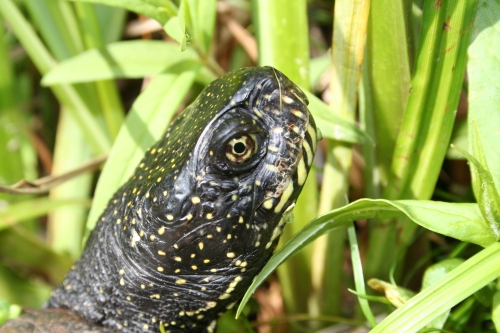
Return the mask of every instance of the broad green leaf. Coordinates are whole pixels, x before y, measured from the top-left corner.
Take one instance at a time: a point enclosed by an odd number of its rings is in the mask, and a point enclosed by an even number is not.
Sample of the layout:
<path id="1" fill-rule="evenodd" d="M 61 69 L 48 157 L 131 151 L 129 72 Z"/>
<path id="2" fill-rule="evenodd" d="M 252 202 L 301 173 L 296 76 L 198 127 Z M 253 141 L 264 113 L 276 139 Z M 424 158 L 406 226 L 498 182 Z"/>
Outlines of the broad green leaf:
<path id="1" fill-rule="evenodd" d="M 380 199 L 361 199 L 350 204 L 320 216 L 314 219 L 295 235 L 281 248 L 273 256 L 255 279 L 245 295 L 240 305 L 239 311 L 255 290 L 278 266 L 318 237 L 342 226 L 347 225 L 350 221 L 355 220 L 374 218 L 384 219 L 402 216 L 406 216 L 419 225 L 435 232 L 464 241 L 474 243 L 485 247 L 495 242 L 495 238 L 489 228 L 483 220 L 477 204 L 455 204 L 443 202 L 416 200 L 391 201 Z"/>
<path id="2" fill-rule="evenodd" d="M 52 200 L 46 197 L 42 197 L 21 202 L 10 205 L 5 209 L 0 211 L 0 230 L 7 228 L 17 223 L 27 220 L 45 215 L 58 208 L 74 205 L 82 206 L 87 206 L 90 204 L 88 200 L 70 199 L 66 199 Z"/>
<path id="3" fill-rule="evenodd" d="M 357 125 L 343 118 L 336 114 L 332 114 L 330 108 L 326 104 L 313 94 L 303 89 L 309 101 L 308 107 L 313 116 L 317 126 L 320 130 L 322 135 L 324 137 L 339 141 L 353 143 L 358 143 L 373 144 L 373 142 L 369 136 Z"/>
<path id="4" fill-rule="evenodd" d="M 402 118 L 409 95 L 412 65 L 415 51 L 412 44 L 412 36 L 408 20 L 410 16 L 412 1 L 406 0 L 395 1 L 390 0 L 371 1 L 367 35 L 365 61 L 363 67 L 364 84 L 366 89 L 367 97 L 371 102 L 371 107 L 366 111 L 371 113 L 373 121 L 372 125 L 374 130 L 373 137 L 378 144 L 370 149 L 375 150 L 376 164 L 372 166 L 373 170 L 377 170 L 380 180 L 378 186 L 388 182 L 391 160 Z"/>
<path id="5" fill-rule="evenodd" d="M 465 260 L 455 258 L 451 259 L 444 260 L 431 266 L 426 269 L 422 282 L 422 291 L 440 280 L 445 277 L 448 273 L 462 264 Z M 448 317 L 450 310 L 448 309 L 429 323 L 426 327 L 433 328 L 442 329 Z"/>
<path id="6" fill-rule="evenodd" d="M 195 43 L 201 46 L 204 55 L 208 54 L 213 37 L 215 25 L 217 10 L 217 0 L 187 0 L 190 4 L 190 9 L 193 9 L 192 12 L 195 16 L 192 23 L 194 31 L 196 31 L 196 36 L 197 40 L 193 41 Z"/>
<path id="7" fill-rule="evenodd" d="M 112 6 L 128 9 L 129 10 L 146 16 L 154 19 L 163 24 L 169 19 L 171 13 L 171 9 L 175 7 L 170 1 L 156 0 L 70 0 L 77 2 L 84 2 L 97 3 Z"/>
<path id="8" fill-rule="evenodd" d="M 477 134 L 477 128 L 472 125 L 472 137 L 471 139 L 475 157 L 460 148 L 456 147 L 468 160 L 471 166 L 472 178 L 473 186 L 479 208 L 485 221 L 489 226 L 491 231 L 497 240 L 500 239 L 500 197 L 487 164 L 485 166 L 486 161 L 482 151 L 482 147 Z"/>
<path id="9" fill-rule="evenodd" d="M 480 140 L 483 146 L 485 158 L 491 169 L 492 177 L 497 189 L 500 188 L 500 141 L 500 132 L 498 126 L 500 122 L 500 85 L 498 84 L 500 75 L 500 42 L 500 1 L 479 0 L 476 18 L 474 22 L 472 37 L 472 42 L 469 48 L 468 75 L 469 89 L 468 93 L 469 108 L 468 119 L 470 133 L 473 120 L 477 124 Z"/>
<path id="10" fill-rule="evenodd" d="M 178 107 L 188 92 L 200 67 L 200 65 L 180 74 L 162 74 L 154 78 L 144 92 L 139 95 L 127 117 L 120 131 L 99 179 L 93 201 L 91 210 L 88 217 L 85 239 L 94 227 L 105 206 L 114 193 L 132 174 L 145 152 L 164 132 Z"/>
<path id="11" fill-rule="evenodd" d="M 176 44 L 167 42 L 147 40 L 135 40 L 113 43 L 108 45 L 103 49 L 94 49 L 86 51 L 61 63 L 46 74 L 42 80 L 42 84 L 46 86 L 69 83 L 77 83 L 118 78 L 139 78 L 166 73 L 181 73 L 195 67 L 199 62 L 195 53 L 189 49 L 182 53 L 178 49 Z"/>

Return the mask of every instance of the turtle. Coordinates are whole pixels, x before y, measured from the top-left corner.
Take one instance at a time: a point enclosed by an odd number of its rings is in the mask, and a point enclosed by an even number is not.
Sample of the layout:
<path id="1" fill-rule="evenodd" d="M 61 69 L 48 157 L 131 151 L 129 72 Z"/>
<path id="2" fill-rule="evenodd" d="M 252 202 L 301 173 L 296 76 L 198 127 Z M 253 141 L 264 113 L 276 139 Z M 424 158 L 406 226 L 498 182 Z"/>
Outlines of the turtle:
<path id="1" fill-rule="evenodd" d="M 56 287 L 42 310 L 29 310 L 20 317 L 7 323 L 0 332 L 120 332 L 129 333 L 148 332 L 214 332 L 218 317 L 236 304 L 272 255 L 313 163 L 318 138 L 315 123 L 307 107 L 308 101 L 304 93 L 281 72 L 271 67 L 252 67 L 230 72 L 209 84 L 192 103 L 173 120 L 162 137 L 148 149 L 132 176 L 111 198 L 87 242 L 81 258 L 70 270 L 60 285 Z"/>

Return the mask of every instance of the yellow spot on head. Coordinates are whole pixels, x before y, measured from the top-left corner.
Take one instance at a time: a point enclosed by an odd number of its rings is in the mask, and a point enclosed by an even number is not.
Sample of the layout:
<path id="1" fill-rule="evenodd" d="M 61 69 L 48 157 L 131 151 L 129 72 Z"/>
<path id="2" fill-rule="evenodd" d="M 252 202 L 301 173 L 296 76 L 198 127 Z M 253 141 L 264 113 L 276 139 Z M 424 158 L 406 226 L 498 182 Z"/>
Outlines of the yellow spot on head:
<path id="1" fill-rule="evenodd" d="M 234 258 L 235 257 L 235 253 L 233 252 L 228 252 L 227 255 L 228 258 Z"/>
<path id="2" fill-rule="evenodd" d="M 163 235 L 165 231 L 165 228 L 162 226 L 163 227 L 159 228 L 158 233 L 159 235 Z"/>
<path id="3" fill-rule="evenodd" d="M 177 279 L 175 283 L 178 284 L 185 284 L 186 282 L 186 280 L 184 279 L 179 279 L 178 281 Z"/>
<path id="4" fill-rule="evenodd" d="M 203 251 L 204 246 L 203 242 L 200 242 L 198 245 L 201 251 L 202 249 Z"/>
<path id="5" fill-rule="evenodd" d="M 194 270 L 197 270 L 199 268 L 195 265 L 193 265 L 190 267 Z"/>
<path id="6" fill-rule="evenodd" d="M 268 198 L 264 200 L 263 204 L 262 204 L 264 208 L 270 210 L 268 209 L 272 209 L 273 205 L 273 198 L 271 197 L 272 198 Z"/>
<path id="7" fill-rule="evenodd" d="M 192 197 L 192 202 L 193 204 L 197 204 L 201 202 L 200 198 L 196 196 Z"/>
<path id="8" fill-rule="evenodd" d="M 172 219 L 173 221 L 174 217 L 172 214 L 168 214 L 167 213 L 166 218 L 171 221 Z"/>
<path id="9" fill-rule="evenodd" d="M 119 285 L 123 285 L 121 286 L 125 285 L 124 279 L 122 278 L 121 278 L 119 283 L 121 284 Z"/>
<path id="10" fill-rule="evenodd" d="M 204 262 L 205 264 L 210 262 L 210 260 L 209 259 L 205 259 Z"/>
<path id="11" fill-rule="evenodd" d="M 158 266 L 157 269 L 159 272 L 163 272 L 164 270 L 164 268 L 160 266 Z"/>
<path id="12" fill-rule="evenodd" d="M 213 218 L 213 214 L 211 213 L 207 213 L 206 216 L 207 219 L 212 219 Z"/>
<path id="13" fill-rule="evenodd" d="M 174 260 L 178 262 L 181 262 L 182 260 L 182 258 L 177 256 L 173 258 L 175 259 Z"/>
<path id="14" fill-rule="evenodd" d="M 119 274 L 122 275 L 125 273 L 123 269 L 120 269 Z"/>
<path id="15" fill-rule="evenodd" d="M 117 219 L 116 223 L 119 224 L 121 223 L 121 219 Z"/>

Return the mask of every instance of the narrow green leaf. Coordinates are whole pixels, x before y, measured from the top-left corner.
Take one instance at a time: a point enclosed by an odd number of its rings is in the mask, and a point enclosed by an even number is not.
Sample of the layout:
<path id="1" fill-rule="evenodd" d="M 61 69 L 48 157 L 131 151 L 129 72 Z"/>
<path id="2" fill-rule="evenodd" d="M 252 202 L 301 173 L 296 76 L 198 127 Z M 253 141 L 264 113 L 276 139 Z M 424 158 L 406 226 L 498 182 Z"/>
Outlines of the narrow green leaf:
<path id="1" fill-rule="evenodd" d="M 497 290 L 493 296 L 492 313 L 492 320 L 494 324 L 497 331 L 500 331 L 500 290 Z"/>
<path id="2" fill-rule="evenodd" d="M 386 219 L 405 215 L 414 222 L 432 231 L 461 240 L 477 244 L 485 247 L 495 242 L 494 236 L 483 220 L 477 204 L 455 204 L 443 202 L 416 200 L 391 201 L 382 199 L 361 199 L 350 204 L 320 216 L 314 219 L 295 235 L 281 248 L 273 256 L 255 279 L 245 295 L 238 310 L 238 314 L 255 290 L 278 266 L 320 236 L 340 227 L 347 225 L 353 220 L 375 218 Z"/>
<path id="3" fill-rule="evenodd" d="M 392 313 L 374 328 L 371 333 L 401 332 L 410 333 L 416 332 L 444 312 L 460 302 L 500 276 L 500 243 L 495 242 L 484 249 L 453 270 L 443 278 L 436 283 L 425 289 L 411 299 L 401 307 Z"/>
<path id="4" fill-rule="evenodd" d="M 477 0 L 465 0 L 463 1 L 440 1 L 438 6 L 435 1 L 425 1 L 424 6 L 422 28 L 415 67 L 415 72 L 411 82 L 410 93 L 392 160 L 391 173 L 388 185 L 383 196 L 389 199 L 427 199 L 431 197 L 448 147 L 455 117 L 455 113 L 462 88 L 466 62 L 466 53 L 470 40 Z"/>
<path id="5" fill-rule="evenodd" d="M 132 174 L 145 152 L 164 132 L 178 107 L 188 92 L 200 67 L 200 65 L 180 74 L 165 74 L 159 75 L 153 79 L 145 91 L 141 93 L 135 102 L 124 123 L 114 144 L 107 162 L 104 167 L 98 182 L 91 210 L 87 222 L 86 238 L 94 227 L 100 214 L 114 193 Z"/>
<path id="6" fill-rule="evenodd" d="M 129 10 L 146 16 L 152 18 L 156 20 L 162 24 L 166 23 L 169 18 L 169 10 L 170 6 L 165 7 L 165 1 L 161 0 L 70 0 L 77 2 L 85 2 L 96 3 L 128 9 Z"/>
<path id="7" fill-rule="evenodd" d="M 58 253 L 65 253 L 70 255 L 75 261 L 81 253 L 81 242 L 89 207 L 71 205 L 59 208 L 53 211 L 49 214 L 47 225 L 48 243 L 51 248 Z M 76 167 L 91 158 L 91 152 L 84 139 L 83 133 L 70 113 L 62 112 L 59 117 L 56 139 L 54 150 L 54 158 L 52 172 L 54 174 L 60 174 Z M 93 178 L 91 174 L 86 174 L 70 180 L 50 190 L 50 198 L 54 200 L 69 199 L 89 200 L 91 189 L 93 185 Z"/>
<path id="8" fill-rule="evenodd" d="M 45 74 L 57 64 L 28 22 L 12 0 L 4 0 L 0 2 L 0 14 L 9 22 L 12 29 L 41 74 Z M 96 120 L 87 106 L 77 92 L 74 87 L 67 85 L 51 87 L 54 93 L 61 103 L 66 105 L 71 113 L 72 112 L 82 128 L 87 140 L 96 154 L 103 154 L 108 152 L 110 145 L 110 141 Z"/>
<path id="9" fill-rule="evenodd" d="M 500 152 L 498 123 L 500 123 L 500 86 L 497 81 L 500 76 L 500 42 L 500 5 L 499 1 L 479 0 L 476 18 L 474 22 L 472 42 L 469 48 L 468 74 L 469 90 L 468 98 L 469 104 L 468 118 L 470 131 L 473 121 L 477 124 L 480 140 L 483 146 L 484 154 L 488 164 L 491 168 L 492 177 L 497 189 L 500 188 Z"/>
<path id="10" fill-rule="evenodd" d="M 101 49 L 94 49 L 86 51 L 72 58 L 62 62 L 43 77 L 42 85 L 48 86 L 58 84 L 76 83 L 118 78 L 140 78 L 165 73 L 180 73 L 198 64 L 198 59 L 195 53 L 189 50 L 180 53 L 176 44 L 167 42 L 146 40 L 136 40 L 112 43 Z"/>
<path id="11" fill-rule="evenodd" d="M 331 114 L 331 108 L 313 94 L 303 89 L 309 101 L 309 109 L 313 115 L 317 126 L 320 129 L 323 136 L 324 137 L 339 141 L 353 143 L 358 143 L 373 144 L 372 139 L 367 134 L 367 133 L 354 123 L 336 114 Z"/>
<path id="12" fill-rule="evenodd" d="M 196 24 L 194 28 L 197 32 L 198 40 L 195 42 L 202 47 L 203 55 L 207 55 L 209 52 L 214 33 L 217 10 L 217 0 L 190 0 L 195 4 L 196 16 L 194 24 Z"/>
<path id="13" fill-rule="evenodd" d="M 64 199 L 54 200 L 44 197 L 29 200 L 10 205 L 5 209 L 0 212 L 0 230 L 7 228 L 16 223 L 45 215 L 58 208 L 70 205 L 88 206 L 91 203 L 87 200 Z"/>
<path id="14" fill-rule="evenodd" d="M 352 263 L 355 282 L 356 289 L 357 295 L 361 294 L 366 295 L 366 291 L 364 279 L 362 263 L 358 245 L 355 227 L 352 222 L 348 229 L 348 237 L 350 246 L 351 254 L 351 259 Z M 358 296 L 358 302 L 359 302 L 364 315 L 372 327 L 376 327 L 377 322 L 371 310 L 367 299 Z"/>
<path id="15" fill-rule="evenodd" d="M 372 112 L 374 133 L 374 139 L 378 145 L 368 148 L 375 151 L 377 162 L 370 171 L 378 173 L 379 182 L 377 186 L 387 183 L 393 153 L 402 118 L 410 91 L 411 69 L 413 65 L 414 51 L 412 47 L 411 31 L 408 20 L 411 10 L 412 1 L 406 0 L 397 1 L 389 0 L 371 1 L 369 20 L 367 32 L 365 62 L 363 66 L 364 74 L 364 83 L 368 98 L 372 102 L 371 107 L 367 112 Z"/>
<path id="16" fill-rule="evenodd" d="M 444 260 L 431 266 L 426 269 L 422 282 L 422 290 L 426 289 L 443 278 L 451 271 L 461 265 L 465 260 L 455 258 L 451 259 Z M 442 329 L 448 317 L 450 311 L 449 309 L 431 321 L 427 327 L 430 328 Z"/>

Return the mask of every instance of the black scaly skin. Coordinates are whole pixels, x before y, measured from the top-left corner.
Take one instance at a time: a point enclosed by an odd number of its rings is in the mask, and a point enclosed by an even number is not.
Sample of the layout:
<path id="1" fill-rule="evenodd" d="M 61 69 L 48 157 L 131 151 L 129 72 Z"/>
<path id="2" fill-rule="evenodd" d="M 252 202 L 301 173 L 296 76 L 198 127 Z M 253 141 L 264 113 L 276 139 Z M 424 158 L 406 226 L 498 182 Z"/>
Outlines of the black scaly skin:
<path id="1" fill-rule="evenodd" d="M 213 332 L 218 317 L 238 301 L 272 254 L 284 226 L 283 214 L 294 205 L 310 168 L 316 147 L 316 128 L 306 106 L 307 99 L 300 89 L 281 73 L 270 67 L 242 69 L 228 74 L 210 84 L 191 105 L 175 119 L 162 139 L 150 148 L 130 180 L 118 190 L 107 206 L 88 242 L 82 257 L 56 289 L 48 303 L 48 308 L 68 308 L 91 322 L 122 332 L 160 332 L 160 325 L 164 326 L 166 332 Z M 226 156 L 226 147 L 231 139 L 243 135 L 252 135 L 257 145 L 256 153 L 244 164 L 234 164 Z"/>

